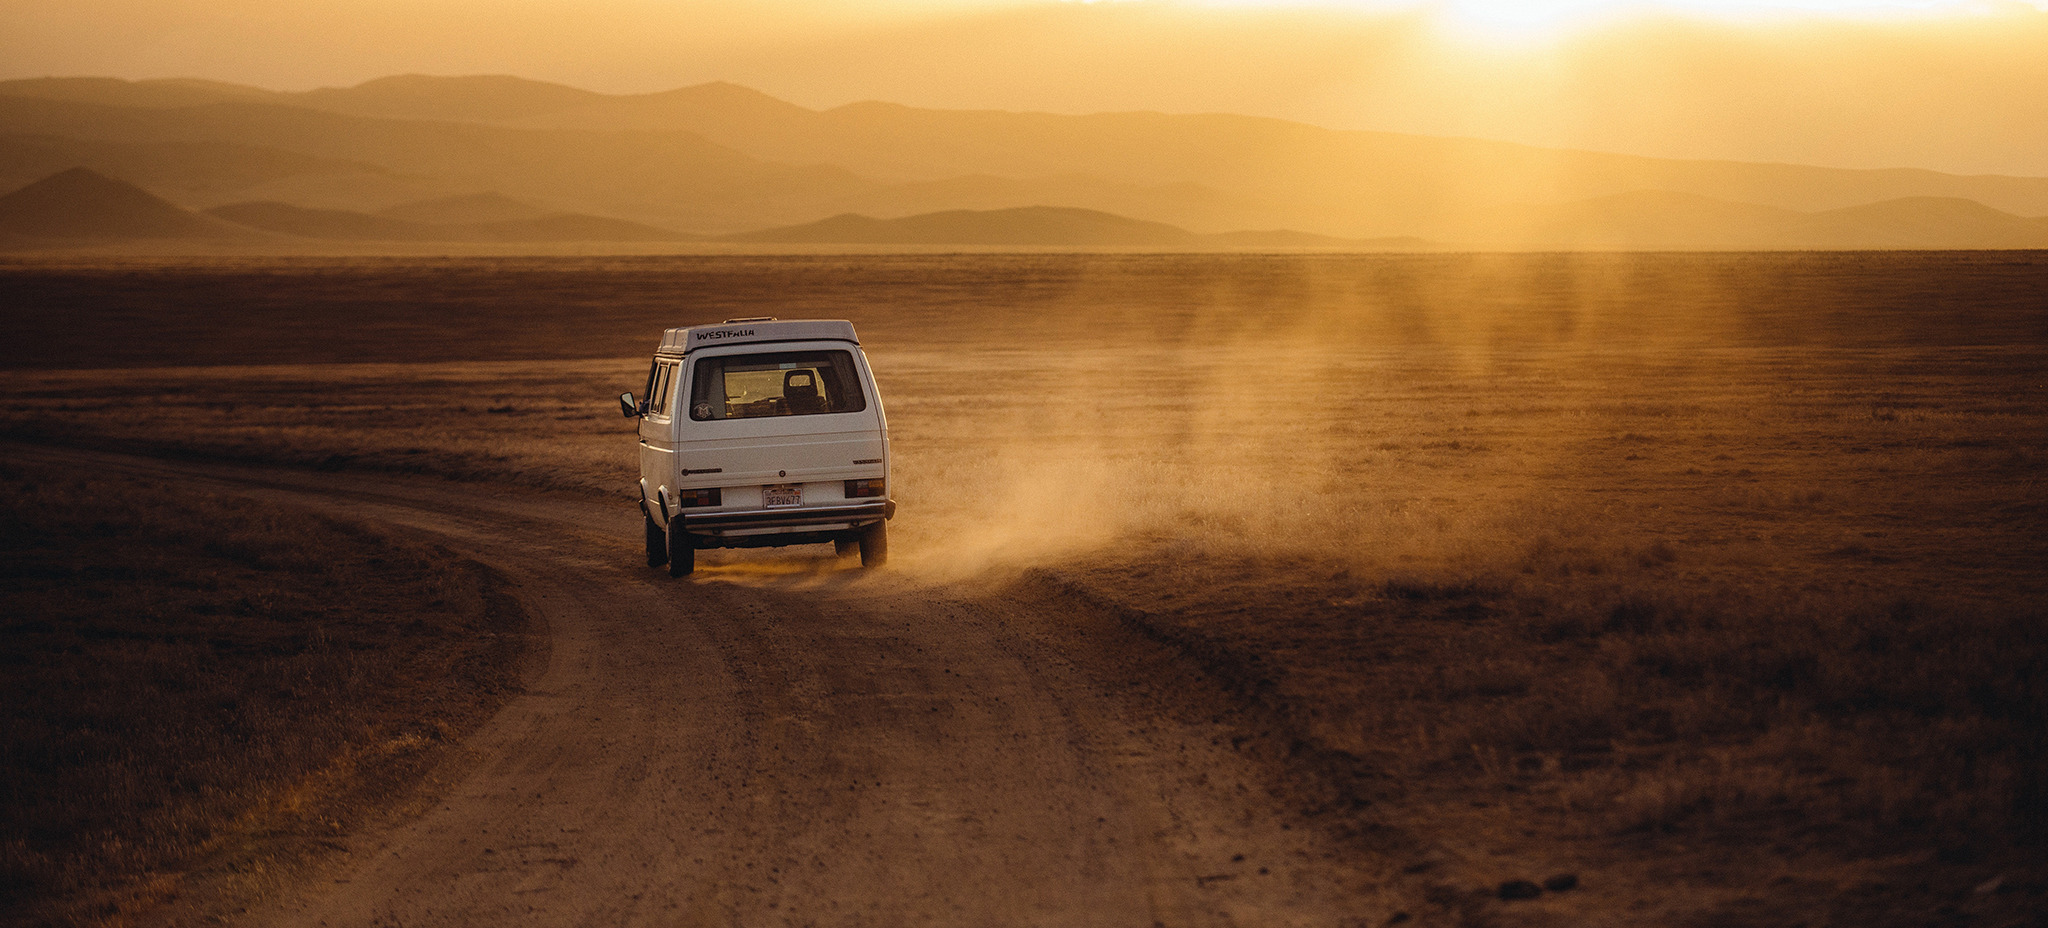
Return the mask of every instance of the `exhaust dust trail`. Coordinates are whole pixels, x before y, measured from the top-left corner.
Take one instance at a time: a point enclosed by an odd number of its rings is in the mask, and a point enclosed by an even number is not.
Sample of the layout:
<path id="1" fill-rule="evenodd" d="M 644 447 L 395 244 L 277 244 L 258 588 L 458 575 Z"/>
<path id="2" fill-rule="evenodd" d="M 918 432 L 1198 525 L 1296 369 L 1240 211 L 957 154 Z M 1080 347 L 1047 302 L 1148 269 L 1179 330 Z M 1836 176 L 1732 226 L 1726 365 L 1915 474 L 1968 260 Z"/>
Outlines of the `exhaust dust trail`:
<path id="1" fill-rule="evenodd" d="M 1479 412 L 1513 397 L 1532 379 L 1554 390 L 1578 336 L 1582 296 L 1565 288 L 1551 311 L 1535 319 L 1486 304 L 1490 278 L 1453 279 L 1450 293 L 1363 286 L 1351 278 L 1311 273 L 1189 284 L 1163 319 L 1155 296 L 1119 307 L 1118 280 L 1078 285 L 1070 300 L 1105 304 L 1080 327 L 1075 312 L 1047 314 L 1044 324 L 1008 332 L 1010 343 L 873 354 L 890 406 L 898 455 L 897 494 L 917 517 L 897 525 L 899 566 L 940 576 L 959 576 L 1071 557 L 1134 539 L 1176 545 L 1205 558 L 1316 552 L 1361 561 L 1440 556 L 1519 504 L 1509 474 L 1548 470 L 1568 454 L 1555 435 L 1532 430 L 1507 436 L 1474 425 Z"/>

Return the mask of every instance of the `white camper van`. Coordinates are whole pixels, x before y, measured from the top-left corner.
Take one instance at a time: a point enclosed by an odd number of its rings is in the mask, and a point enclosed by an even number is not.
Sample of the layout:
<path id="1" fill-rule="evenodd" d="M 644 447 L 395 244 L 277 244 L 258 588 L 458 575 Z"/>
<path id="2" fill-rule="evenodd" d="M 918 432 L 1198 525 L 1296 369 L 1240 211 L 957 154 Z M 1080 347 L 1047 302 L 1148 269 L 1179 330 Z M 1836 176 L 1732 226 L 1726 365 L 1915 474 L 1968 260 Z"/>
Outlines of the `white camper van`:
<path id="1" fill-rule="evenodd" d="M 866 358 L 848 321 L 757 318 L 667 330 L 653 360 L 643 402 L 626 393 L 619 398 L 625 416 L 639 419 L 640 505 L 645 515 L 647 562 L 680 577 L 694 571 L 696 549 L 834 543 L 841 557 L 858 552 L 864 567 L 880 566 L 887 554 L 886 524 L 896 508 L 888 493 L 889 447 L 885 415 Z"/>

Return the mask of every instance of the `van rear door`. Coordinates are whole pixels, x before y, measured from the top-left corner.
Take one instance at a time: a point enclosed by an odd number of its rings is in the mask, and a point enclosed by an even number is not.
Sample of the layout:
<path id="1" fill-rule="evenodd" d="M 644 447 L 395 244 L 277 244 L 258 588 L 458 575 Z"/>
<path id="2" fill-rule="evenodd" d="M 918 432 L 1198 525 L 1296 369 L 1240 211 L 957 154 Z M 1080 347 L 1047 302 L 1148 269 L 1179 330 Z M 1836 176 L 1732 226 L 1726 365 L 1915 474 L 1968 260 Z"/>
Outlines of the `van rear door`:
<path id="1" fill-rule="evenodd" d="M 681 488 L 727 486 L 726 507 L 762 507 L 758 487 L 811 485 L 803 495 L 802 506 L 835 504 L 844 500 L 839 484 L 845 480 L 885 476 L 887 450 L 881 410 L 867 367 L 857 348 L 841 343 L 800 343 L 692 354 L 686 398 L 687 416 L 678 418 L 680 440 L 675 444 Z"/>

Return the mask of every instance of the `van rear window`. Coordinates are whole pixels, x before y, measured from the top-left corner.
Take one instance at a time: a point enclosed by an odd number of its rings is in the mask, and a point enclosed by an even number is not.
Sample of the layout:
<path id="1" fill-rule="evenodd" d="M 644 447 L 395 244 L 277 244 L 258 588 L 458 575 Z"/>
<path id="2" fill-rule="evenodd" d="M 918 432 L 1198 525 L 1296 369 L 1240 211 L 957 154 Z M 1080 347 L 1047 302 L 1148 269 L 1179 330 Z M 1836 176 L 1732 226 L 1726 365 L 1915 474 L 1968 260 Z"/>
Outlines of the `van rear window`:
<path id="1" fill-rule="evenodd" d="M 704 358 L 695 362 L 691 391 L 690 417 L 695 420 L 750 418 L 864 411 L 865 403 L 851 354 L 845 350 L 765 353 Z"/>

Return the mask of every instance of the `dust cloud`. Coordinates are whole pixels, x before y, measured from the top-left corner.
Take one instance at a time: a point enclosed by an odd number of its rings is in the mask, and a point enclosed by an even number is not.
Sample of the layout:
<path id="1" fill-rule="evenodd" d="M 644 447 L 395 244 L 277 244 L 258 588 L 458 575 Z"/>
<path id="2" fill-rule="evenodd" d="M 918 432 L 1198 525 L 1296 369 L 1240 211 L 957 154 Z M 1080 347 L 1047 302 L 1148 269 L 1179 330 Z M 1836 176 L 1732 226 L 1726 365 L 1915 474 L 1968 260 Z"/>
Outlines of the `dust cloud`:
<path id="1" fill-rule="evenodd" d="M 1312 552 L 1356 560 L 1439 559 L 1473 532 L 1526 503 L 1509 477 L 1556 470 L 1570 453 L 1555 431 L 1516 430 L 1512 438 L 1476 423 L 1472 406 L 1530 390 L 1532 379 L 1559 390 L 1564 368 L 1584 365 L 1582 321 L 1611 282 L 1594 273 L 1558 279 L 1551 307 L 1533 316 L 1488 303 L 1490 289 L 1519 286 L 1487 274 L 1442 279 L 1392 294 L 1342 273 L 1324 274 L 1312 266 L 1304 277 L 1251 282 L 1229 279 L 1180 284 L 1169 319 L 1158 318 L 1156 298 L 1119 304 L 1114 284 L 1077 286 L 1070 309 L 1008 334 L 1009 345 L 987 344 L 947 351 L 876 352 L 875 363 L 890 403 L 898 462 L 897 492 L 915 518 L 898 521 L 899 560 L 906 568 L 952 577 L 1060 560 L 1136 538 L 1167 545 L 1205 559 Z M 1582 401 L 1581 388 L 1564 386 L 1572 401 Z"/>
<path id="2" fill-rule="evenodd" d="M 1836 450 L 1901 440 L 1899 424 L 1869 417 L 1872 406 L 1911 389 L 1911 377 L 2003 362 L 1967 346 L 2035 337 L 2030 329 L 1976 330 L 1987 318 L 1957 318 L 1911 269 L 1875 275 L 1847 256 L 1469 256 L 1361 259 L 1263 258 L 1185 264 L 1107 259 L 1021 313 L 968 304 L 951 320 L 863 327 L 889 409 L 896 456 L 895 564 L 939 580 L 998 573 L 1139 545 L 1196 563 L 1307 556 L 1381 573 L 1514 573 L 1547 550 L 1586 550 L 1595 561 L 1689 537 L 1739 542 L 1748 535 L 1721 521 L 1743 489 L 1762 481 L 1787 501 L 1816 493 L 1856 494 Z M 1916 441 L 1952 441 L 1985 423 L 1974 417 L 1923 422 Z M 1843 522 L 1804 515 L 1798 532 L 1851 534 Z M 1903 489 L 1900 475 L 1863 473 L 1888 488 Z"/>

